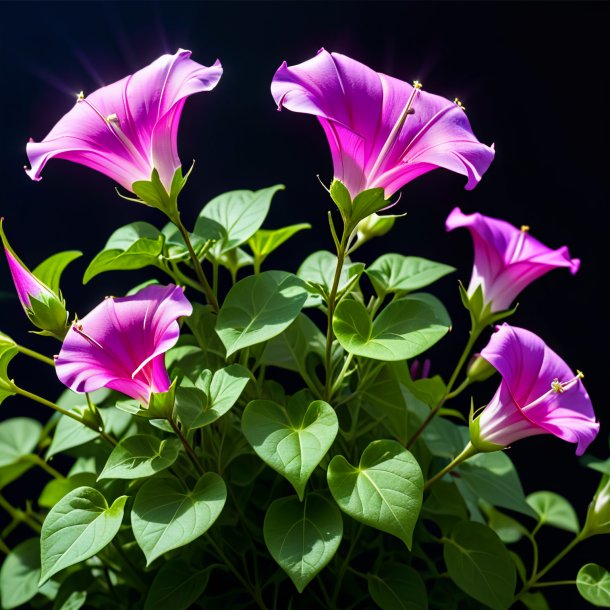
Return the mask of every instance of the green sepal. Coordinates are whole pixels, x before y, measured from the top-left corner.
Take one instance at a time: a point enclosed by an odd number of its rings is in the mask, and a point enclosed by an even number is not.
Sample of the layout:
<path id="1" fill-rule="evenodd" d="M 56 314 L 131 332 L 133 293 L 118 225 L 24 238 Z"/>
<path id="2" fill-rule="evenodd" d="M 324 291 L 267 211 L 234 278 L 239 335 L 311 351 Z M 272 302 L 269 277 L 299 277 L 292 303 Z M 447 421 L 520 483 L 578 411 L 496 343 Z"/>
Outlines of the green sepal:
<path id="1" fill-rule="evenodd" d="M 610 475 L 604 475 L 601 480 L 597 490 L 593 499 L 589 506 L 585 524 L 581 533 L 581 537 L 588 537 L 599 534 L 606 534 L 610 533 Z"/>
<path id="2" fill-rule="evenodd" d="M 146 416 L 152 419 L 169 419 L 172 417 L 175 401 L 175 397 L 177 382 L 175 378 L 167 392 L 151 393 Z"/>
<path id="3" fill-rule="evenodd" d="M 384 188 L 372 188 L 361 192 L 352 200 L 351 196 L 346 186 L 339 179 L 334 179 L 331 184 L 329 191 L 331 198 L 339 210 L 347 230 L 351 232 L 357 227 L 358 223 L 374 213 L 389 206 L 390 202 L 384 198 Z"/>
<path id="4" fill-rule="evenodd" d="M 194 163 L 184 177 L 180 166 L 176 171 L 172 179 L 169 192 L 162 183 L 157 168 L 153 169 L 150 181 L 142 180 L 134 182 L 131 187 L 132 192 L 137 196 L 138 199 L 126 198 L 156 208 L 163 212 L 171 219 L 177 219 L 179 215 L 177 199 L 179 194 L 184 187 L 193 168 Z"/>
<path id="5" fill-rule="evenodd" d="M 51 295 L 41 292 L 37 298 L 31 295 L 29 296 L 30 306 L 25 310 L 28 318 L 40 331 L 32 331 L 45 336 L 53 336 L 63 341 L 68 330 L 68 313 L 66 309 L 64 301 L 56 295 Z"/>
<path id="6" fill-rule="evenodd" d="M 474 406 L 473 399 L 471 399 L 471 404 L 469 416 L 469 425 L 470 441 L 472 445 L 478 452 L 482 453 L 499 451 L 505 448 L 504 446 L 492 443 L 491 443 L 480 438 L 480 427 L 479 416 L 474 419 Z"/>
<path id="7" fill-rule="evenodd" d="M 479 354 L 477 354 L 472 359 L 467 368 L 466 375 L 470 382 L 482 382 L 494 375 L 498 370 Z"/>
<path id="8" fill-rule="evenodd" d="M 492 312 L 492 302 L 485 303 L 482 286 L 478 285 L 472 295 L 469 295 L 460 280 L 459 285 L 460 297 L 465 308 L 470 312 L 472 328 L 481 328 L 511 316 L 516 312 L 518 305 L 510 309 L 497 312 Z"/>

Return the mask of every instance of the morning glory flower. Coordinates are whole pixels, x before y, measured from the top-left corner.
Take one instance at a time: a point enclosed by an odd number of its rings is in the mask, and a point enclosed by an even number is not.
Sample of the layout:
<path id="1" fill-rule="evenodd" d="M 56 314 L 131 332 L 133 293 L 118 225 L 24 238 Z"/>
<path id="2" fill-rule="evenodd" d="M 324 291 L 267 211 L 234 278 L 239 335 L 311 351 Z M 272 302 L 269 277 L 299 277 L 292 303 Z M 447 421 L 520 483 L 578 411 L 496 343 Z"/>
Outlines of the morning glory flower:
<path id="1" fill-rule="evenodd" d="M 473 189 L 494 158 L 494 148 L 481 144 L 474 136 L 462 105 L 422 90 L 417 81 L 412 85 L 374 70 L 346 56 L 321 49 L 315 57 L 295 66 L 288 66 L 284 61 L 272 80 L 271 91 L 278 107 L 317 116 L 325 132 L 331 149 L 335 177 L 346 186 L 352 198 L 365 190 L 382 187 L 386 199 L 411 180 L 440 166 L 468 177 L 466 189 Z"/>
<path id="2" fill-rule="evenodd" d="M 0 221 L 0 234 L 9 268 L 19 300 L 30 321 L 43 332 L 39 333 L 54 336 L 61 340 L 66 335 L 68 314 L 63 299 L 44 283 L 35 276 L 20 259 L 10 245 L 4 232 L 3 217 Z"/>
<path id="3" fill-rule="evenodd" d="M 544 343 L 542 339 L 530 331 L 505 324 L 498 326 L 489 343 L 481 352 L 481 356 L 497 369 L 502 377 L 502 382 L 490 402 L 471 424 L 471 441 L 475 448 L 485 451 L 502 448 L 522 438 L 543 434 L 552 434 L 566 441 L 577 444 L 576 455 L 582 455 L 598 433 L 599 428 L 589 396 L 582 382 L 582 372 L 574 373 L 562 359 Z"/>
<path id="4" fill-rule="evenodd" d="M 164 55 L 137 72 L 88 95 L 78 94 L 75 106 L 60 119 L 43 141 L 28 143 L 26 148 L 31 166 L 26 172 L 34 180 L 40 180 L 43 168 L 51 158 L 60 158 L 82 164 L 105 174 L 133 193 L 133 184 L 140 181 L 150 181 L 155 169 L 166 192 L 170 194 L 173 177 L 181 166 L 177 150 L 177 134 L 180 117 L 187 97 L 195 93 L 214 89 L 222 74 L 222 67 L 218 60 L 210 67 L 203 66 L 190 59 L 191 52 L 181 49 L 173 55 Z"/>
<path id="5" fill-rule="evenodd" d="M 103 387 L 113 389 L 148 405 L 151 393 L 167 392 L 171 385 L 164 361 L 164 353 L 178 342 L 179 333 L 178 318 L 192 314 L 192 306 L 184 295 L 182 287 L 152 285 L 144 288 L 134 295 L 120 298 L 108 297 L 88 314 L 73 324 L 66 337 L 55 364 L 58 377 L 67 386 L 75 392 L 90 392 Z"/>
<path id="6" fill-rule="evenodd" d="M 446 219 L 447 232 L 463 226 L 470 230 L 474 244 L 474 264 L 468 291 L 470 298 L 480 285 L 482 291 L 484 304 L 489 304 L 491 313 L 507 310 L 521 291 L 535 280 L 555 268 L 566 267 L 575 275 L 580 265 L 580 259 L 571 259 L 568 248 L 564 246 L 556 250 L 549 248 L 530 235 L 528 226 L 524 226 L 519 229 L 505 221 L 480 214 L 463 214 L 459 208 L 455 208 Z"/>

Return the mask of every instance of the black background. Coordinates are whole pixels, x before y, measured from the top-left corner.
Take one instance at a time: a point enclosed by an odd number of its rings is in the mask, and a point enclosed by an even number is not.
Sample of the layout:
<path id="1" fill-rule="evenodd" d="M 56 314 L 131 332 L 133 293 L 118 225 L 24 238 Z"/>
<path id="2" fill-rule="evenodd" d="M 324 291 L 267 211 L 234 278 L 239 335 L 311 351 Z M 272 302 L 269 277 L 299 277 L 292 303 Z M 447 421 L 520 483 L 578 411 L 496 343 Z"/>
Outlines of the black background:
<path id="1" fill-rule="evenodd" d="M 447 374 L 467 335 L 466 315 L 460 304 L 455 280 L 469 280 L 472 255 L 470 235 L 464 230 L 446 235 L 443 222 L 454 205 L 530 226 L 532 234 L 553 248 L 566 244 L 583 265 L 574 278 L 565 270 L 554 271 L 526 289 L 512 322 L 540 334 L 572 367 L 581 369 L 603 429 L 589 452 L 606 458 L 609 426 L 608 407 L 608 170 L 609 164 L 608 5 L 603 3 L 422 3 L 290 2 L 164 3 L 25 2 L 0 4 L 1 83 L 1 212 L 12 246 L 31 267 L 58 250 L 79 249 L 86 255 L 65 273 L 63 288 L 70 310 L 83 315 L 106 294 L 120 294 L 146 276 L 133 272 L 100 275 L 84 288 L 79 283 L 86 265 L 116 227 L 139 219 L 163 225 L 161 213 L 117 199 L 112 181 L 94 171 L 63 161 L 50 161 L 41 183 L 32 183 L 23 172 L 27 137 L 40 140 L 74 102 L 74 95 L 114 81 L 179 47 L 192 49 L 195 60 L 208 66 L 220 57 L 225 72 L 216 90 L 189 98 L 182 117 L 179 147 L 185 166 L 194 158 L 198 163 L 181 200 L 182 216 L 190 227 L 203 203 L 222 192 L 238 188 L 256 189 L 280 182 L 288 189 L 277 195 L 266 228 L 309 221 L 315 229 L 299 234 L 266 264 L 294 271 L 311 250 L 332 247 L 325 222 L 329 201 L 315 174 L 328 184 L 333 173 L 325 136 L 313 117 L 277 111 L 268 89 L 274 72 L 284 59 L 291 65 L 309 59 L 321 47 L 349 55 L 378 70 L 408 81 L 420 79 L 427 90 L 463 101 L 477 138 L 496 145 L 497 157 L 475 191 L 464 191 L 464 178 L 439 169 L 405 186 L 397 212 L 408 212 L 388 236 L 362 247 L 355 259 L 370 262 L 385 251 L 424 256 L 458 266 L 458 273 L 441 281 L 433 291 L 446 302 L 454 321 L 454 332 L 432 352 L 433 372 Z M 599 477 L 578 464 L 573 446 L 551 437 L 538 437 L 517 443 L 509 452 L 519 466 L 526 492 L 547 488 L 569 496 L 582 518 Z M 2 302 L 0 329 L 26 344 L 51 354 L 59 345 L 27 334 L 29 328 L 16 300 Z M 17 360 L 10 369 L 18 384 L 52 396 L 53 373 L 42 365 Z M 552 576 L 572 579 L 581 564 L 595 560 L 609 568 L 602 539 L 585 543 Z M 13 398 L 2 404 L 0 418 L 20 415 L 47 416 L 38 406 Z M 568 536 L 556 530 L 547 532 L 543 559 L 568 541 Z M 585 607 L 585 603 L 565 588 L 552 608 Z M 13 292 L 7 267 L 0 266 L 0 291 Z M 492 388 L 476 397 L 480 405 L 491 397 Z"/>

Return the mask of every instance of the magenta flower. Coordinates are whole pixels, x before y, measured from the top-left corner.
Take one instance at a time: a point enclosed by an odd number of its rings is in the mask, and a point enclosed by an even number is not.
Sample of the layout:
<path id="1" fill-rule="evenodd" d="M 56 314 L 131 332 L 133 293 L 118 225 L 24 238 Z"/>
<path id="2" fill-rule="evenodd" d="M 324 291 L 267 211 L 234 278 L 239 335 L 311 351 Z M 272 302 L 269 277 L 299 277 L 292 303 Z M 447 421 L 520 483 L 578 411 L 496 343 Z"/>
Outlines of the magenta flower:
<path id="1" fill-rule="evenodd" d="M 0 218 L 0 235 L 11 274 L 19 300 L 30 321 L 41 330 L 43 334 L 52 335 L 62 340 L 65 334 L 68 315 L 62 298 L 34 275 L 20 259 L 9 244 L 3 229 L 4 218 Z"/>
<path id="2" fill-rule="evenodd" d="M 183 289 L 174 285 L 165 286 L 151 285 L 131 296 L 119 298 L 109 297 L 83 318 L 74 324 L 65 339 L 56 363 L 57 375 L 62 382 L 75 392 L 89 392 L 104 387 L 111 388 L 138 400 L 146 405 L 152 392 L 166 392 L 170 387 L 170 381 L 164 362 L 164 353 L 177 342 L 179 335 L 178 318 L 192 314 L 192 306 L 183 294 Z"/>
<path id="3" fill-rule="evenodd" d="M 272 80 L 271 91 L 278 107 L 317 116 L 325 132 L 331 149 L 335 177 L 345 185 L 353 198 L 366 189 L 383 187 L 386 199 L 411 180 L 440 166 L 468 177 L 467 189 L 474 188 L 493 160 L 494 150 L 478 141 L 473 134 L 463 107 L 444 98 L 421 90 L 417 81 L 415 86 L 373 70 L 349 57 L 321 49 L 315 57 L 301 64 L 289 67 L 284 61 Z"/>
<path id="4" fill-rule="evenodd" d="M 75 106 L 61 118 L 41 143 L 30 142 L 26 148 L 31 165 L 27 173 L 34 180 L 40 180 L 42 171 L 48 160 L 55 157 L 79 163 L 101 172 L 110 177 L 130 191 L 135 181 L 150 181 L 154 168 L 158 173 L 162 184 L 168 193 L 175 173 L 181 165 L 177 150 L 177 131 L 182 110 L 187 97 L 195 93 L 214 89 L 222 74 L 222 68 L 218 59 L 212 67 L 203 66 L 190 59 L 191 52 L 180 49 L 176 54 L 162 56 L 136 73 L 95 91 L 86 97 L 80 94 Z"/>
<path id="5" fill-rule="evenodd" d="M 484 303 L 489 304 L 491 313 L 507 310 L 521 291 L 533 281 L 555 268 L 566 267 L 575 275 L 580 265 L 580 259 L 571 259 L 567 246 L 552 250 L 530 235 L 526 226 L 519 229 L 505 221 L 485 216 L 479 213 L 464 215 L 459 208 L 455 208 L 446 219 L 446 230 L 450 231 L 456 228 L 465 227 L 470 230 L 474 244 L 474 263 L 468 293 L 471 297 L 480 285 L 482 290 Z"/>
<path id="6" fill-rule="evenodd" d="M 536 335 L 527 330 L 505 324 L 498 326 L 489 343 L 481 352 L 481 356 L 496 368 L 502 376 L 502 381 L 493 398 L 471 425 L 472 445 L 485 450 L 486 443 L 501 448 L 525 437 L 542 434 L 552 434 L 566 441 L 577 444 L 576 454 L 581 456 L 599 432 L 599 424 L 596 420 L 590 399 L 582 383 L 582 373 L 574 374 L 567 364 Z"/>

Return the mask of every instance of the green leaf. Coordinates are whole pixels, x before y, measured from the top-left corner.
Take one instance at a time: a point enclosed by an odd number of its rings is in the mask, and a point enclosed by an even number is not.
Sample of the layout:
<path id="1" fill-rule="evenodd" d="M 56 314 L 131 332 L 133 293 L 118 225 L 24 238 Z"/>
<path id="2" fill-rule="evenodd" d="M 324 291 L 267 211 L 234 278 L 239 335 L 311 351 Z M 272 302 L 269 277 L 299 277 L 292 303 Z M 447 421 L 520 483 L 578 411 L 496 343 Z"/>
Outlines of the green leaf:
<path id="1" fill-rule="evenodd" d="M 53 507 L 46 517 L 41 531 L 41 559 L 42 567 L 40 585 L 56 573 L 67 567 L 83 561 L 93 556 L 110 543 L 118 531 L 122 521 L 124 508 L 128 496 L 121 496 L 109 507 L 103 495 L 98 491 L 89 487 L 79 487 L 66 495 Z"/>
<path id="2" fill-rule="evenodd" d="M 221 417 L 232 408 L 239 398 L 251 377 L 249 371 L 239 364 L 233 364 L 223 369 L 216 371 L 212 377 L 211 372 L 206 370 L 200 376 L 197 383 L 197 387 L 181 387 L 177 389 L 176 404 L 176 410 L 181 420 L 188 429 L 195 429 L 203 427 L 212 423 Z"/>
<path id="3" fill-rule="evenodd" d="M 338 305 L 333 318 L 333 328 L 339 342 L 345 350 L 356 355 L 378 360 L 395 361 L 414 357 L 431 347 L 447 333 L 451 325 L 450 319 L 442 303 L 432 295 L 421 293 L 391 302 L 372 323 L 365 307 L 358 301 L 345 299 Z"/>
<path id="4" fill-rule="evenodd" d="M 211 232 L 209 226 L 214 226 L 220 225 L 227 234 L 216 245 L 215 252 L 219 254 L 235 247 L 247 241 L 261 226 L 268 213 L 271 201 L 276 192 L 284 189 L 284 185 L 276 185 L 259 191 L 240 190 L 232 191 L 218 196 L 205 205 L 200 213 L 195 226 L 194 233 L 205 238 L 218 231 L 215 227 Z"/>
<path id="5" fill-rule="evenodd" d="M 548 525 L 577 534 L 581 530 L 576 512 L 568 500 L 556 493 L 548 491 L 538 491 L 527 496 L 526 500 L 529 506 L 531 506 L 537 514 L 539 522 L 543 525 Z"/>
<path id="6" fill-rule="evenodd" d="M 352 212 L 351 223 L 355 226 L 361 220 L 376 212 L 381 210 L 389 205 L 390 201 L 385 199 L 384 189 L 379 187 L 367 189 L 358 194 L 354 199 L 352 203 Z"/>
<path id="7" fill-rule="evenodd" d="M 5 559 L 0 570 L 0 585 L 1 605 L 3 610 L 9 610 L 25 604 L 35 596 L 39 590 L 38 584 L 40 577 L 40 539 L 32 538 L 18 544 Z"/>
<path id="8" fill-rule="evenodd" d="M 346 186 L 338 179 L 333 179 L 333 180 L 330 186 L 330 196 L 337 206 L 344 220 L 351 218 L 352 206 L 352 202 L 350 194 Z"/>
<path id="9" fill-rule="evenodd" d="M 428 605 L 426 588 L 423 581 L 418 572 L 408 566 L 393 562 L 383 564 L 381 572 L 377 575 L 368 573 L 368 592 L 373 601 L 383 610 L 428 610 Z"/>
<path id="10" fill-rule="evenodd" d="M 525 605 L 528 610 L 550 610 L 547 600 L 541 592 L 534 592 L 536 593 L 529 592 L 520 597 L 520 601 Z"/>
<path id="11" fill-rule="evenodd" d="M 84 604 L 87 598 L 87 591 L 73 591 L 67 598 L 60 606 L 56 604 L 54 607 L 54 610 L 79 610 Z"/>
<path id="12" fill-rule="evenodd" d="M 100 434 L 68 416 L 62 415 L 59 420 L 55 430 L 51 444 L 46 454 L 47 460 L 54 455 L 85 444 L 97 438 Z M 77 407 L 74 411 L 81 413 L 84 408 Z"/>
<path id="13" fill-rule="evenodd" d="M 260 343 L 278 335 L 290 325 L 299 314 L 307 297 L 307 292 L 302 281 L 294 275 L 283 271 L 267 271 L 255 276 L 247 277 L 234 285 L 227 295 L 218 315 L 216 330 L 227 351 L 227 357 L 243 348 Z"/>
<path id="14" fill-rule="evenodd" d="M 51 289 L 55 294 L 60 295 L 60 279 L 66 267 L 72 262 L 82 256 L 82 252 L 78 251 L 64 251 L 51 256 L 37 266 L 32 273 L 43 283 Z"/>
<path id="15" fill-rule="evenodd" d="M 365 524 L 397 536 L 411 549 L 413 531 L 422 505 L 423 487 L 423 477 L 418 463 L 411 453 L 398 442 L 390 440 L 377 440 L 369 444 L 362 454 L 358 468 L 353 466 L 341 455 L 335 456 L 329 464 L 327 474 L 329 488 L 336 502 L 343 511 L 356 520 Z"/>
<path id="16" fill-rule="evenodd" d="M 15 417 L 0 423 L 0 467 L 8 466 L 17 463 L 22 457 L 32 453 L 35 449 L 38 443 L 42 430 L 42 425 L 37 421 L 33 419 L 22 417 Z"/>
<path id="17" fill-rule="evenodd" d="M 485 510 L 488 518 L 488 526 L 496 533 L 503 543 L 507 544 L 514 543 L 520 540 L 527 531 L 526 528 L 517 521 L 492 507 Z"/>
<path id="18" fill-rule="evenodd" d="M 272 556 L 290 578 L 300 593 L 304 590 L 308 583 L 326 566 L 336 553 L 342 539 L 343 529 L 341 514 L 333 504 L 319 494 L 308 494 L 303 503 L 295 496 L 280 499 L 275 501 L 269 506 L 265 518 L 263 530 L 265 542 Z"/>
<path id="19" fill-rule="evenodd" d="M 423 258 L 390 253 L 382 256 L 365 270 L 377 293 L 383 295 L 393 293 L 404 294 L 427 286 L 455 270 L 453 267 Z"/>
<path id="20" fill-rule="evenodd" d="M 536 513 L 526 501 L 521 483 L 517 472 L 512 462 L 505 452 L 499 452 L 477 454 L 459 467 L 460 481 L 466 485 L 475 495 L 495 506 L 510 509 L 532 517 L 536 517 Z"/>
<path id="21" fill-rule="evenodd" d="M 181 447 L 180 440 L 173 438 L 162 440 L 152 435 L 138 434 L 123 439 L 112 451 L 98 479 L 137 479 L 151 476 L 171 466 L 177 460 Z"/>
<path id="22" fill-rule="evenodd" d="M 132 528 L 136 541 L 146 556 L 147 566 L 167 551 L 186 545 L 205 533 L 219 516 L 226 501 L 226 487 L 221 477 L 209 471 L 199 479 L 193 489 L 187 489 L 180 480 L 170 477 L 155 477 L 145 482 L 136 495 L 131 515 Z"/>
<path id="23" fill-rule="evenodd" d="M 73 490 L 83 486 L 92 486 L 96 483 L 96 478 L 95 474 L 87 472 L 82 472 L 73 475 L 67 478 L 58 479 L 54 479 L 48 482 L 43 489 L 39 498 L 38 503 L 40 507 L 51 509 L 67 494 Z"/>
<path id="24" fill-rule="evenodd" d="M 455 526 L 450 538 L 444 538 L 444 559 L 451 579 L 466 593 L 494 610 L 506 610 L 512 605 L 516 581 L 516 570 L 507 549 L 494 532 L 484 525 L 468 521 L 462 521 Z"/>
<path id="25" fill-rule="evenodd" d="M 604 568 L 598 564 L 590 563 L 583 566 L 579 571 L 577 576 L 576 583 L 579 592 L 585 600 L 597 607 L 610 607 L 610 573 Z"/>
<path id="26" fill-rule="evenodd" d="M 302 391 L 290 398 L 286 408 L 267 400 L 254 400 L 248 404 L 242 416 L 242 430 L 247 440 L 262 460 L 291 483 L 302 501 L 307 482 L 312 473 L 331 447 L 338 432 L 338 421 L 334 409 L 326 402 L 319 400 L 310 401 L 310 392 Z"/>
<path id="27" fill-rule="evenodd" d="M 182 559 L 177 557 L 164 564 L 156 575 L 150 587 L 144 606 L 144 610 L 166 610 L 170 608 L 174 610 L 187 610 L 199 599 L 207 586 L 212 568 L 207 568 L 203 570 L 194 570 Z"/>
<path id="28" fill-rule="evenodd" d="M 248 240 L 248 244 L 253 253 L 261 262 L 272 252 L 297 233 L 305 229 L 310 229 L 311 225 L 307 223 L 300 223 L 274 230 L 264 230 L 260 229 Z"/>
<path id="29" fill-rule="evenodd" d="M 17 355 L 18 351 L 17 347 L 10 343 L 6 342 L 1 344 L 0 345 L 0 405 L 7 398 L 15 394 L 12 383 L 8 374 L 8 366 L 13 358 Z"/>

